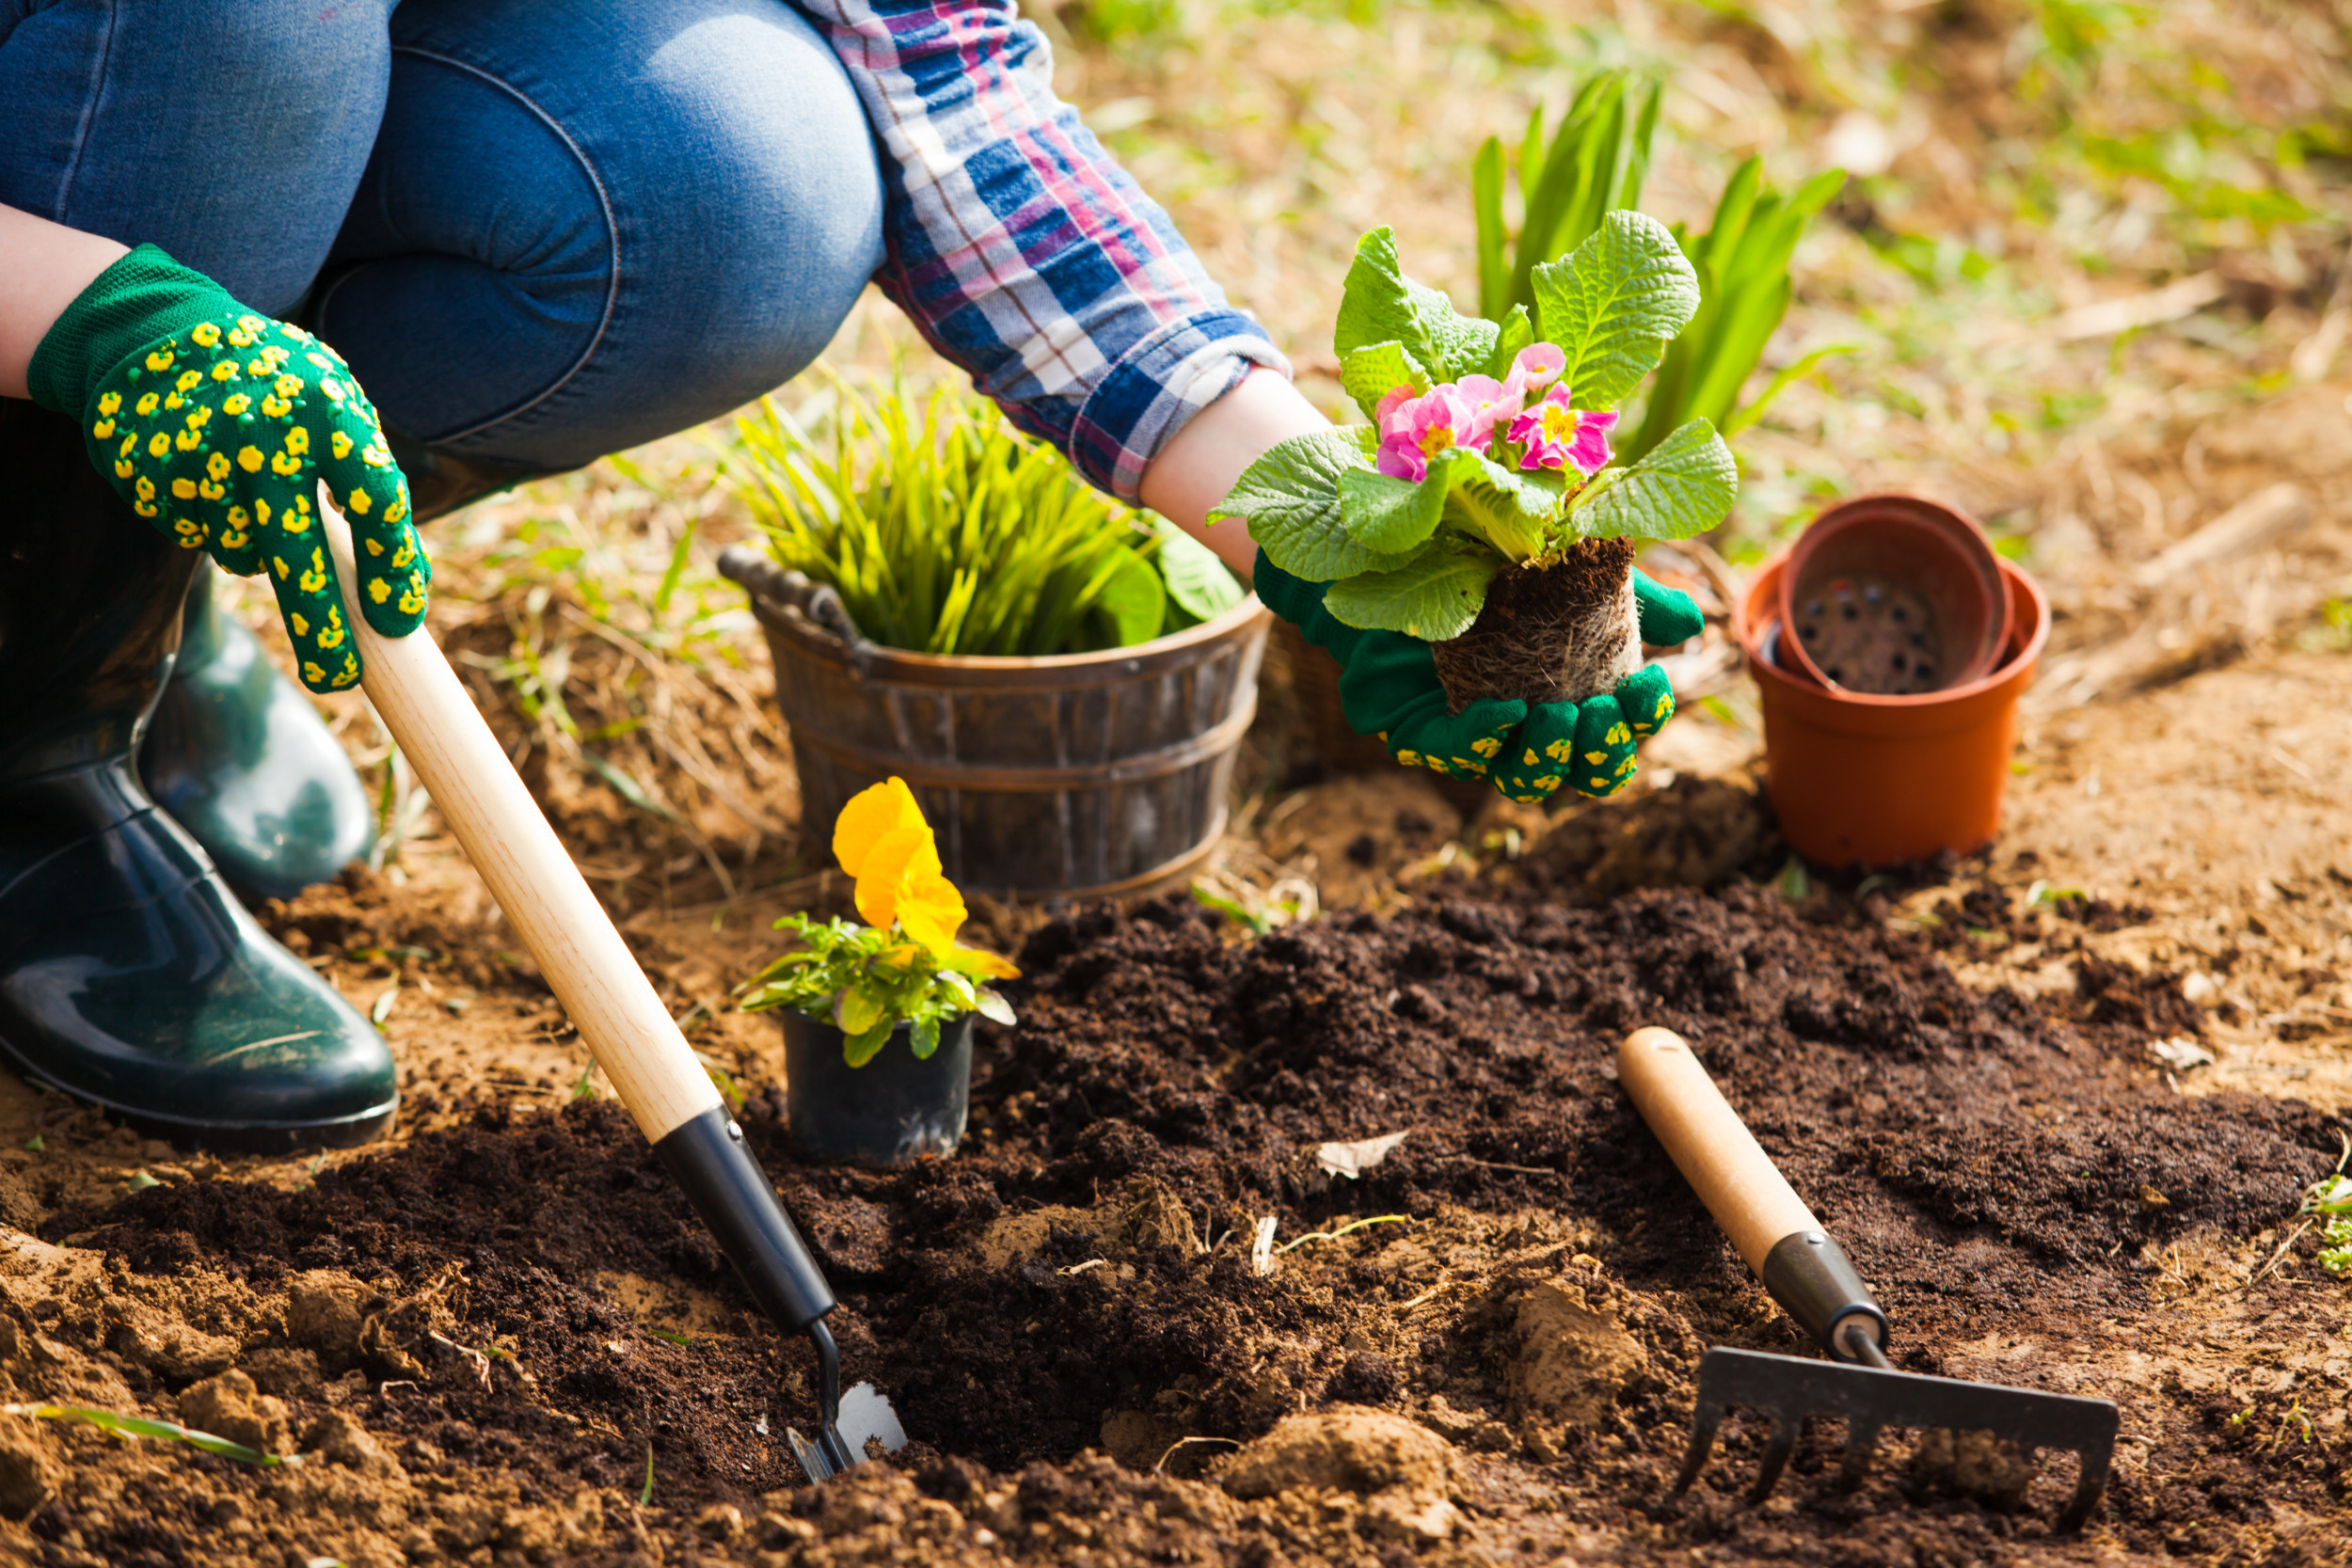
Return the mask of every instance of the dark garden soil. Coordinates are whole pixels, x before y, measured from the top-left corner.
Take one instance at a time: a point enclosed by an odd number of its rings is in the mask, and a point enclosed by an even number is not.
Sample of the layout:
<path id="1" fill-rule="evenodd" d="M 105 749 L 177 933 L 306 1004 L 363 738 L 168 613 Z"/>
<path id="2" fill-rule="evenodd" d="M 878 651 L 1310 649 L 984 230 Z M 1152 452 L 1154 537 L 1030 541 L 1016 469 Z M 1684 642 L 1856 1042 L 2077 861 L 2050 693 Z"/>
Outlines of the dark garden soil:
<path id="1" fill-rule="evenodd" d="M 269 1470 L 41 1421 L 0 1429 L 0 1499 L 37 1562 L 761 1561 L 1952 1563 L 2047 1558 L 2294 1563 L 2344 1560 L 2352 1527 L 2344 1477 L 2343 1296 L 2289 1221 L 2301 1188 L 2338 1162 L 2338 1126 L 2297 1101 L 2179 1095 L 2143 1063 L 2150 1034 L 2196 1030 L 2200 1015 L 2170 983 L 2084 962 L 2077 990 L 2035 1002 L 1963 989 L 1927 939 L 1739 889 L 1630 894 L 1589 909 L 1440 899 L 1386 918 L 1349 914 L 1248 942 L 1187 903 L 1091 912 L 1038 929 L 1022 952 L 1021 1026 L 985 1038 L 965 1151 L 901 1174 L 803 1166 L 785 1141 L 779 1090 L 755 1091 L 742 1118 L 839 1290 L 846 1363 L 891 1395 L 914 1444 L 829 1487 L 803 1487 L 782 1433 L 809 1412 L 807 1355 L 760 1324 L 616 1103 L 518 1111 L 502 1101 L 291 1190 L 257 1180 L 178 1179 L 98 1209 L 58 1204 L 0 1277 L 0 1366 L 9 1395 L 166 1414 L 303 1460 Z M 1686 1438 L 1696 1357 L 1710 1342 L 1804 1353 L 1614 1087 L 1611 1059 L 1623 1033 L 1646 1022 L 1680 1029 L 1878 1290 L 1897 1324 L 1899 1366 L 2117 1398 L 2125 1433 L 2103 1513 L 2077 1541 L 2048 1535 L 2074 1462 L 2052 1456 L 2021 1508 L 1896 1435 L 1859 1492 L 1833 1488 L 1838 1433 L 1814 1431 L 1771 1503 L 1742 1507 L 1762 1433 L 1737 1422 L 1691 1500 L 1660 1506 Z M 1327 1173 L 1319 1145 L 1406 1135 L 1354 1180 Z"/>

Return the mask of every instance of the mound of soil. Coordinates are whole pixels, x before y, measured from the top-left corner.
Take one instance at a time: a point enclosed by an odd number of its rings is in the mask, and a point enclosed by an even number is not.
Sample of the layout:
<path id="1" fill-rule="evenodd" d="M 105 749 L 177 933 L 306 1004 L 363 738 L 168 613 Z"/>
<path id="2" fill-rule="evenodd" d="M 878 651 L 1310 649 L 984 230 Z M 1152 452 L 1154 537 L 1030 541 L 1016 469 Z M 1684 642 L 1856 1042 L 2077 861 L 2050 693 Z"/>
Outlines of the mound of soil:
<path id="1" fill-rule="evenodd" d="M 0 1449 L 0 1503 L 44 1562 L 593 1560 L 1262 1562 L 1651 1560 L 1963 1562 L 2010 1557 L 2042 1540 L 2071 1467 L 2056 1460 L 2022 1509 L 1892 1436 L 1859 1491 L 1836 1492 L 1835 1433 L 1813 1433 L 1772 1504 L 1742 1508 L 1760 1424 L 1736 1425 L 1691 1500 L 1660 1506 L 1687 1435 L 1695 1359 L 1710 1342 L 1808 1354 L 1747 1275 L 1613 1083 L 1616 1043 L 1641 1023 L 1678 1029 L 1881 1293 L 1904 1367 L 2119 1397 L 2128 1437 L 2098 1530 L 2125 1552 L 2319 1551 L 2352 1521 L 2332 1461 L 2346 1375 L 2302 1234 L 2249 1286 L 2301 1191 L 2339 1156 L 2335 1124 L 2296 1102 L 2181 1096 L 2142 1063 L 2152 1032 L 2195 1028 L 2198 1013 L 2167 980 L 2082 967 L 2080 995 L 2040 1006 L 1961 987 L 1925 937 L 1804 919 L 1771 894 L 1634 893 L 1589 909 L 1455 900 L 1384 917 L 1343 916 L 1248 942 L 1188 903 L 1090 911 L 1036 931 L 1022 953 L 1018 1028 L 986 1032 L 964 1151 L 900 1173 L 803 1164 L 787 1144 L 780 1089 L 753 1096 L 741 1119 L 839 1291 L 845 1363 L 889 1392 L 914 1444 L 825 1488 L 802 1487 L 781 1434 L 810 1411 L 808 1356 L 761 1324 L 618 1106 L 594 1101 L 526 1115 L 499 1106 L 289 1191 L 230 1180 L 180 1182 L 48 1220 L 43 1236 L 104 1253 L 104 1270 L 13 1281 L 0 1358 L 11 1399 L 59 1398 L 71 1377 L 122 1401 L 245 1421 L 306 1462 L 269 1471 L 151 1448 L 127 1477 L 87 1429 Z M 2164 1360 L 2192 1325 L 2232 1368 Z M 2233 1269 L 2225 1310 L 2200 1283 Z"/>

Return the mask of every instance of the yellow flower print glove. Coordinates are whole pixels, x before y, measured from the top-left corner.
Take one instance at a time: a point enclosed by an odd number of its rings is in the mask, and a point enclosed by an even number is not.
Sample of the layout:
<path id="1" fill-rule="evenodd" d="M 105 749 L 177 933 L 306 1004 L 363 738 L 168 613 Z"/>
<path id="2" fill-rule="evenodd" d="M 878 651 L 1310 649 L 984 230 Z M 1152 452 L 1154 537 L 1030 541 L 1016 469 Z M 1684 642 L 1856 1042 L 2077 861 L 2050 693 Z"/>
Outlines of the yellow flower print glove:
<path id="1" fill-rule="evenodd" d="M 270 578 L 307 687 L 324 693 L 358 685 L 362 666 L 313 497 L 323 479 L 351 525 L 358 566 L 360 612 L 384 636 L 405 636 L 422 623 L 431 569 L 409 516 L 408 489 L 369 403 L 339 355 L 301 328 L 247 311 L 215 284 L 150 245 L 134 251 L 101 275 L 60 316 L 36 352 L 27 378 L 34 400 L 58 411 L 80 412 L 91 459 L 135 510 L 188 548 L 205 548 L 227 571 Z"/>
<path id="2" fill-rule="evenodd" d="M 1578 703 L 1538 704 L 1482 698 L 1452 716 L 1427 644 L 1401 633 L 1360 630 L 1335 620 L 1322 605 L 1327 584 L 1308 582 L 1279 569 L 1260 551 L 1253 582 L 1261 600 L 1337 657 L 1343 666 L 1340 689 L 1343 713 L 1358 734 L 1379 734 L 1398 762 L 1452 776 L 1484 778 L 1509 800 L 1541 804 L 1562 789 L 1595 798 L 1616 793 L 1636 772 L 1635 744 L 1661 729 L 1675 710 L 1671 684 L 1658 664 L 1645 665 L 1609 693 Z M 1634 573 L 1642 635 L 1647 643 L 1677 643 L 1698 634 L 1703 622 L 1692 599 Z"/>

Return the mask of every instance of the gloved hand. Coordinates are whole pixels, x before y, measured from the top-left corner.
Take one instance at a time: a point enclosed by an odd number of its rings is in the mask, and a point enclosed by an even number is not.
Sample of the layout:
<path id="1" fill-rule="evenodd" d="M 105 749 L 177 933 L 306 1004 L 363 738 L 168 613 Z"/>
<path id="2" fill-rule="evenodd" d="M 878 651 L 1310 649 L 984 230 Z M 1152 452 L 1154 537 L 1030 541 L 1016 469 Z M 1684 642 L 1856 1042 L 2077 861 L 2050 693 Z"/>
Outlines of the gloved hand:
<path id="1" fill-rule="evenodd" d="M 1351 729 L 1382 737 L 1398 762 L 1452 776 L 1486 777 L 1506 798 L 1538 804 L 1565 785 L 1592 798 L 1612 795 L 1633 775 L 1635 740 L 1656 733 L 1675 711 L 1671 687 L 1660 667 L 1648 664 L 1621 682 L 1615 691 L 1569 705 L 1481 699 L 1452 716 L 1427 644 L 1404 633 L 1353 628 L 1335 619 L 1322 605 L 1327 584 L 1307 582 L 1275 566 L 1261 549 L 1254 569 L 1254 587 L 1262 601 L 1340 660 L 1342 706 Z M 1691 598 L 1635 571 L 1633 579 L 1643 639 L 1660 644 L 1684 641 L 1700 631 L 1704 621 Z"/>
<path id="2" fill-rule="evenodd" d="M 323 478 L 351 524 L 359 571 L 360 609 L 379 634 L 404 637 L 422 621 L 431 569 L 410 520 L 407 484 L 387 446 L 374 412 L 342 358 L 307 331 L 248 311 L 210 279 L 144 245 L 109 267 L 58 317 L 35 353 L 26 378 L 33 400 L 54 410 L 80 414 L 91 460 L 139 515 L 239 576 L 263 572 L 272 581 L 306 687 L 324 693 L 356 685 L 361 669 L 342 594 L 312 499 Z"/>

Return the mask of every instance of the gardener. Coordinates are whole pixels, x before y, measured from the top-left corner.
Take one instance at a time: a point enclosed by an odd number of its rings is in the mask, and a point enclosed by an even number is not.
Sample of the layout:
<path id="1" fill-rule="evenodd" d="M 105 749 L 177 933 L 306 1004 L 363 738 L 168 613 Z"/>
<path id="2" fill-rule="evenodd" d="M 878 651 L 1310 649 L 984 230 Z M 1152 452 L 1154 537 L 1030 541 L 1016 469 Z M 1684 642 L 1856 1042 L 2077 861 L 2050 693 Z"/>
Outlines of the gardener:
<path id="1" fill-rule="evenodd" d="M 1006 0 L 653 0 L 612 7 L 542 0 L 372 0 L 334 8 L 280 0 L 0 0 L 0 1047 L 16 1066 L 151 1130 L 220 1148 L 361 1142 L 388 1124 L 398 1096 L 383 1039 L 308 967 L 268 938 L 223 883 L 280 896 L 330 875 L 371 841 L 369 808 L 339 746 L 239 626 L 214 612 L 202 556 L 271 580 L 305 685 L 333 692 L 358 680 L 351 615 L 394 636 L 421 624 L 430 572 L 413 526 L 526 476 L 564 469 L 723 413 L 792 376 L 819 353 L 871 277 L 1022 426 L 1061 449 L 1092 483 L 1195 529 L 1245 571 L 1253 553 L 1238 523 L 1205 531 L 1205 513 L 1266 446 L 1326 422 L 1289 385 L 1285 360 L 1205 276 L 1168 221 L 1052 94 L 1046 46 Z M 1350 716 L 1401 750 L 1444 711 L 1422 645 L 1329 624 L 1315 586 L 1262 573 L 1268 599 L 1347 656 Z M 321 480 L 355 527 L 361 580 L 338 584 L 316 527 Z"/>

